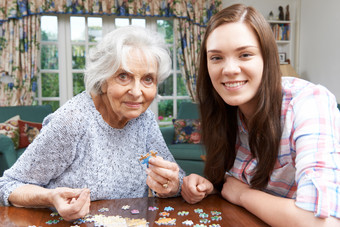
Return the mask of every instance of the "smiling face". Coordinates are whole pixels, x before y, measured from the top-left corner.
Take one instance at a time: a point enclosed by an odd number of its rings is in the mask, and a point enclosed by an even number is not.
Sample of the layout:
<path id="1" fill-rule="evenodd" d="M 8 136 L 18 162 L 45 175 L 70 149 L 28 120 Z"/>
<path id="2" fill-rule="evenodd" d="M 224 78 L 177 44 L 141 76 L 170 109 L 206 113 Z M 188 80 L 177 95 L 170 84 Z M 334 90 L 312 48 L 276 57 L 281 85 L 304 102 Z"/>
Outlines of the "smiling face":
<path id="1" fill-rule="evenodd" d="M 238 106 L 246 118 L 254 113 L 256 102 L 255 97 L 260 85 L 262 77 L 264 63 L 259 42 L 254 32 L 246 23 L 237 22 L 235 23 L 226 23 L 216 28 L 209 36 L 206 43 L 208 70 L 213 86 L 217 92 L 226 103 L 232 106 Z"/>
<path id="2" fill-rule="evenodd" d="M 137 117 L 147 110 L 155 97 L 157 90 L 157 63 L 155 59 L 146 58 L 138 49 L 132 49 L 126 59 L 126 67 L 121 66 L 113 76 L 108 79 L 102 87 L 102 95 L 106 96 L 105 109 L 110 116 L 105 118 L 103 114 L 104 120 L 118 122 L 119 125 L 125 125 L 127 121 Z M 112 120 L 107 120 L 109 118 Z"/>

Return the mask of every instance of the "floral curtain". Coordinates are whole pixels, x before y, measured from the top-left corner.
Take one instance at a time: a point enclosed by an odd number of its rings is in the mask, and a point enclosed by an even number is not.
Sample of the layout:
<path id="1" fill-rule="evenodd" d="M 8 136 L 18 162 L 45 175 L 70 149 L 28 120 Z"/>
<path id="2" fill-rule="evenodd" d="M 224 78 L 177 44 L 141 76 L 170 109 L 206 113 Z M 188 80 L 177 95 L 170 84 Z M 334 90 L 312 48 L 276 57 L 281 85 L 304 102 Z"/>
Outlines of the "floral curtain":
<path id="1" fill-rule="evenodd" d="M 0 74 L 0 106 L 31 105 L 33 100 L 36 84 L 34 81 L 38 71 L 37 64 L 37 59 L 39 51 L 39 36 L 37 35 L 40 30 L 40 20 L 38 16 L 34 15 L 29 17 L 24 17 L 17 20 L 9 20 L 1 25 L 0 26 Z"/>
<path id="2" fill-rule="evenodd" d="M 178 48 L 180 48 L 180 62 L 190 96 L 194 101 L 196 92 L 197 60 L 197 54 L 199 49 L 201 37 L 205 30 L 205 25 L 211 16 L 221 8 L 221 0 L 8 0 L 4 1 L 0 1 L 0 56 L 0 105 L 31 105 L 36 85 L 35 81 L 37 73 L 37 57 L 39 53 L 39 48 L 40 24 L 39 15 L 54 13 L 104 15 L 129 16 L 151 16 L 174 17 L 178 28 L 176 36 L 178 40 Z"/>
<path id="3" fill-rule="evenodd" d="M 198 57 L 202 39 L 205 31 L 205 26 L 207 22 L 213 14 L 220 10 L 222 6 L 221 1 L 194 1 L 187 1 L 185 5 L 184 3 L 181 8 L 181 12 L 187 12 L 181 17 L 176 17 L 175 22 L 177 29 L 177 38 L 178 58 L 180 59 L 181 69 L 183 75 L 186 82 L 187 89 L 192 100 L 192 101 L 196 102 L 196 82 L 198 74 Z"/>

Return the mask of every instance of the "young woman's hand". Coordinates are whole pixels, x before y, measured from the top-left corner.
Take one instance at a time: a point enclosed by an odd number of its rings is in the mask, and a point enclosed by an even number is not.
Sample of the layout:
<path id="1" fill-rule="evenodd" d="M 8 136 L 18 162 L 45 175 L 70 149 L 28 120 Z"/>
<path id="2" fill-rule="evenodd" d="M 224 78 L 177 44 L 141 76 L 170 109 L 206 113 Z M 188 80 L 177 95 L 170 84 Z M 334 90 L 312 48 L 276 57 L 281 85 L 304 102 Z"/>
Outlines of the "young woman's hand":
<path id="1" fill-rule="evenodd" d="M 149 168 L 146 170 L 148 175 L 146 183 L 151 189 L 155 191 L 159 197 L 168 197 L 173 196 L 177 194 L 179 190 L 179 168 L 177 164 L 166 160 L 159 156 L 155 157 L 149 158 Z"/>
<path id="2" fill-rule="evenodd" d="M 196 174 L 191 174 L 191 175 L 184 177 L 183 180 L 182 190 L 181 192 L 182 196 L 188 203 L 192 204 L 196 203 L 200 201 L 208 195 L 212 193 L 214 189 L 213 185 L 210 181 L 203 177 Z"/>

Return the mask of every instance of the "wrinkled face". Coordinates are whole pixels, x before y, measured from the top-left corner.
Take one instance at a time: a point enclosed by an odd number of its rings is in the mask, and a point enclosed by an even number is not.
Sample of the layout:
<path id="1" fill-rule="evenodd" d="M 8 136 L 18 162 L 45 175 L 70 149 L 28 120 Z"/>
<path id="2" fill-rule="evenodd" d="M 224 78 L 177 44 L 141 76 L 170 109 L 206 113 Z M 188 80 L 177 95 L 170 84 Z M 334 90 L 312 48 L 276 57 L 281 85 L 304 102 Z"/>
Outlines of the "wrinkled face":
<path id="1" fill-rule="evenodd" d="M 224 101 L 231 106 L 239 106 L 241 111 L 246 117 L 252 115 L 254 111 L 256 102 L 255 95 L 260 86 L 264 65 L 259 42 L 254 32 L 246 23 L 237 22 L 224 24 L 218 27 L 209 35 L 206 43 L 208 71 L 214 88 Z"/>
<path id="2" fill-rule="evenodd" d="M 107 94 L 109 105 L 107 108 L 112 108 L 113 113 L 115 114 L 119 121 L 128 121 L 139 116 L 144 112 L 145 112 L 152 102 L 155 97 L 157 90 L 157 61 L 153 58 L 147 58 L 137 49 L 133 49 L 127 57 L 126 62 L 127 71 L 121 66 L 113 76 L 108 79 L 102 87 L 102 92 Z"/>

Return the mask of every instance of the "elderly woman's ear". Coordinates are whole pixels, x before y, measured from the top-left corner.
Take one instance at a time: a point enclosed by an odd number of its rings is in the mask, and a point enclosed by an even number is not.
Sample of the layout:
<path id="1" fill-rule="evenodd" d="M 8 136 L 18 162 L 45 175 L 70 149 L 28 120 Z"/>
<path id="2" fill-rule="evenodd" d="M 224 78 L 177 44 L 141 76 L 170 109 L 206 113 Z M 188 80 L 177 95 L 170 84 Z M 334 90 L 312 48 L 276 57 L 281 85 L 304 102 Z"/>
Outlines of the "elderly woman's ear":
<path id="1" fill-rule="evenodd" d="M 107 93 L 107 89 L 108 85 L 107 86 L 107 81 L 104 81 L 101 86 L 101 94 Z"/>

